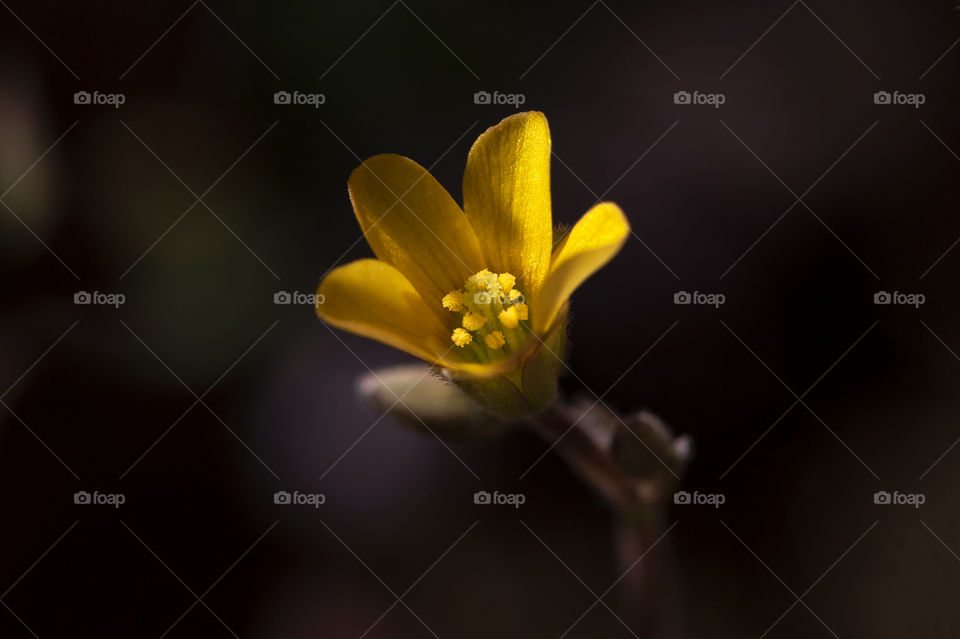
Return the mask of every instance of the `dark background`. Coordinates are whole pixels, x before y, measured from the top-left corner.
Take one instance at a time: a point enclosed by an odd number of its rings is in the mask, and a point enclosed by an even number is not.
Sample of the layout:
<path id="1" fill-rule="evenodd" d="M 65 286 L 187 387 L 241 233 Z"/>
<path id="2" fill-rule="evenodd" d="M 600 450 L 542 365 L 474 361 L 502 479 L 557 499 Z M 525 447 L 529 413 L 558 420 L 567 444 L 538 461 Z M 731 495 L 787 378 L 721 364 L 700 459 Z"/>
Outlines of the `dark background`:
<path id="1" fill-rule="evenodd" d="M 0 316 L 0 603 L 0 637 L 423 637 L 560 637 L 618 578 L 606 509 L 551 453 L 521 479 L 547 446 L 522 432 L 491 442 L 446 445 L 406 429 L 356 399 L 354 381 L 371 369 L 407 360 L 396 350 L 323 327 L 309 306 L 274 305 L 277 290 L 310 293 L 330 267 L 368 255 L 344 188 L 348 174 L 364 157 L 383 152 L 403 153 L 426 165 L 459 201 L 465 155 L 475 137 L 515 109 L 473 103 L 476 90 L 524 94 L 523 108 L 545 111 L 552 129 L 554 219 L 570 224 L 600 197 L 620 204 L 636 232 L 619 256 L 574 296 L 570 369 L 563 388 L 625 411 L 649 408 L 696 443 L 685 489 L 726 495 L 723 507 L 670 506 L 671 531 L 652 552 L 673 556 L 682 637 L 955 637 L 960 635 L 960 511 L 957 503 L 960 363 L 958 219 L 960 22 L 952 2 L 596 3 L 226 3 L 56 3 L 3 0 L 0 19 L 0 249 L 4 283 Z M 632 634 L 598 603 L 565 637 L 628 637 Z M 471 494 L 480 489 L 525 493 L 522 509 L 474 506 Z M 275 490 L 323 492 L 328 500 L 319 510 L 273 504 Z M 724 293 L 722 308 L 674 305 L 679 290 Z M 273 104 L 277 90 L 325 94 L 321 108 Z M 673 104 L 678 90 L 725 94 L 722 108 Z M 73 504 L 77 490 L 125 494 L 121 508 Z M 80 290 L 125 294 L 121 308 L 73 304 Z M 874 505 L 877 490 L 924 494 L 922 507 Z M 923 107 L 873 104 L 877 90 L 925 94 Z M 879 290 L 925 294 L 921 308 L 872 303 Z M 125 94 L 122 107 L 73 104 L 79 90 Z"/>

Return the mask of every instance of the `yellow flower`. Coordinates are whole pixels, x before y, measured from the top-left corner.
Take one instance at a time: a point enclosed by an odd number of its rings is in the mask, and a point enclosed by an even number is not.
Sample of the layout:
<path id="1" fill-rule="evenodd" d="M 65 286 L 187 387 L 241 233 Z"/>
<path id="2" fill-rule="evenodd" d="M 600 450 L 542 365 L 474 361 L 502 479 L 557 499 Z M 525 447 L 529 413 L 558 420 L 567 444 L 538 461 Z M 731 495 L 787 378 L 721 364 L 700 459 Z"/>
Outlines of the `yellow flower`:
<path id="1" fill-rule="evenodd" d="M 318 286 L 324 303 L 316 307 L 318 316 L 332 325 L 394 346 L 455 374 L 478 378 L 505 376 L 519 385 L 519 372 L 527 360 L 556 332 L 565 330 L 567 301 L 575 289 L 619 251 L 629 232 L 628 220 L 614 203 L 604 202 L 593 206 L 555 247 L 549 179 L 551 144 L 547 120 L 540 111 L 514 114 L 482 134 L 470 149 L 463 181 L 463 209 L 423 167 L 406 157 L 390 154 L 373 156 L 352 172 L 347 185 L 358 222 L 377 259 L 362 259 L 333 270 Z"/>

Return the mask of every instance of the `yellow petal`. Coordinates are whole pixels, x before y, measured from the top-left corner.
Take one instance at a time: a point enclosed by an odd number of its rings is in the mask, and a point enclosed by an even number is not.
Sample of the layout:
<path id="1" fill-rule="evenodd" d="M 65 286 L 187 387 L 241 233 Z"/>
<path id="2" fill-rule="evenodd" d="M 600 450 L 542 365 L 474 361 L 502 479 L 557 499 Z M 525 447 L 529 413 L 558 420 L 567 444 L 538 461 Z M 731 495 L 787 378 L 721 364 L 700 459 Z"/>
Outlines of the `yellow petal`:
<path id="1" fill-rule="evenodd" d="M 480 363 L 463 360 L 455 361 L 449 359 L 438 361 L 439 365 L 449 370 L 452 376 L 459 377 L 464 375 L 476 378 L 486 378 L 510 374 L 520 369 L 531 353 L 537 350 L 541 342 L 533 337 L 524 341 L 518 350 L 509 356 L 489 363 Z"/>
<path id="2" fill-rule="evenodd" d="M 384 262 L 373 259 L 361 259 L 335 269 L 321 282 L 317 292 L 323 302 L 316 307 L 317 315 L 327 323 L 359 335 L 375 339 L 432 363 L 437 362 L 449 348 L 448 330 L 422 300 L 408 279 L 395 268 Z"/>
<path id="3" fill-rule="evenodd" d="M 603 202 L 590 209 L 576 224 L 554 252 L 550 270 L 545 284 L 539 295 L 535 297 L 532 318 L 537 332 L 543 332 L 550 327 L 557 313 L 577 287 L 618 253 L 630 231 L 628 221 L 618 206 L 609 202 Z"/>
<path id="4" fill-rule="evenodd" d="M 464 210 L 477 235 L 488 268 L 499 273 L 507 272 L 517 276 L 521 288 L 529 295 L 535 294 L 542 285 L 549 268 L 552 243 L 552 228 L 550 182 L 551 141 L 547 120 L 541 112 L 527 112 L 510 116 L 481 135 L 470 150 L 464 177 Z"/>
<path id="5" fill-rule="evenodd" d="M 406 277 L 434 313 L 443 313 L 440 300 L 450 291 L 459 289 L 467 277 L 484 266 L 477 238 L 464 213 L 450 195 L 423 167 L 406 157 L 390 154 L 375 156 L 367 160 L 351 174 L 348 184 L 350 195 L 357 218 L 368 242 L 379 259 L 393 266 Z"/>

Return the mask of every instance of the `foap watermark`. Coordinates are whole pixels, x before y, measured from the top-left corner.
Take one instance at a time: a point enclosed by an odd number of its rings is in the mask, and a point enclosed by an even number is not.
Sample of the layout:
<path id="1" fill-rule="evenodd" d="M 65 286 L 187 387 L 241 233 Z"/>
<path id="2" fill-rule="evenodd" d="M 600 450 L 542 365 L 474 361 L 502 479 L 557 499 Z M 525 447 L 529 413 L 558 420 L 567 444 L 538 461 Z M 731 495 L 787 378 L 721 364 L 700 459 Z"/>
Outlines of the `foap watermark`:
<path id="1" fill-rule="evenodd" d="M 285 105 L 310 106 L 317 108 L 326 102 L 326 96 L 322 93 L 305 93 L 298 91 L 289 92 L 281 90 L 274 93 L 273 98 L 274 105 Z"/>
<path id="2" fill-rule="evenodd" d="M 690 92 L 686 91 L 679 91 L 674 93 L 673 98 L 674 104 L 681 105 L 704 105 L 718 108 L 726 102 L 725 94 L 721 93 L 704 93 L 697 91 Z"/>
<path id="3" fill-rule="evenodd" d="M 903 93 L 899 91 L 890 92 L 881 90 L 874 93 L 873 98 L 874 105 L 891 105 L 910 106 L 918 108 L 925 103 L 926 99 L 924 93 Z"/>
<path id="4" fill-rule="evenodd" d="M 317 306 L 325 303 L 325 296 L 322 294 L 309 294 L 296 291 L 291 292 L 285 291 L 279 291 L 273 294 L 274 304 L 281 305 L 308 305 Z"/>
<path id="5" fill-rule="evenodd" d="M 525 297 L 521 294 L 510 297 L 502 292 L 492 294 L 482 291 L 474 294 L 473 300 L 475 305 L 479 305 L 500 304 L 505 306 L 508 304 L 525 303 Z"/>
<path id="6" fill-rule="evenodd" d="M 918 508 L 925 503 L 927 497 L 922 493 L 902 493 L 898 491 L 889 492 L 881 490 L 874 493 L 873 500 L 874 504 L 879 505 L 909 505 Z"/>
<path id="7" fill-rule="evenodd" d="M 481 90 L 473 94 L 474 104 L 481 105 L 509 105 L 516 108 L 525 103 L 526 99 L 524 94 L 520 93 L 507 94 L 496 91 L 490 92 Z"/>
<path id="8" fill-rule="evenodd" d="M 92 105 L 111 106 L 117 109 L 126 102 L 126 96 L 122 93 L 102 93 L 98 91 L 89 92 L 83 90 L 73 93 L 73 102 L 77 105 Z"/>
<path id="9" fill-rule="evenodd" d="M 488 492 L 490 491 L 477 491 L 474 495 L 474 504 L 483 505 L 510 505 L 517 509 L 525 503 L 526 499 L 525 495 L 521 493 L 501 493 L 498 491 Z"/>
<path id="10" fill-rule="evenodd" d="M 674 294 L 673 299 L 675 305 L 701 305 L 712 306 L 718 308 L 725 303 L 726 299 L 724 294 L 720 293 L 705 293 L 697 291 L 691 292 L 683 291 L 679 291 Z"/>
<path id="11" fill-rule="evenodd" d="M 281 490 L 274 493 L 273 498 L 274 504 L 281 505 L 301 505 L 310 506 L 317 509 L 326 502 L 326 498 L 324 494 L 320 493 L 302 493 L 298 491 L 289 492 Z"/>
<path id="12" fill-rule="evenodd" d="M 883 291 L 879 291 L 874 294 L 873 300 L 875 305 L 898 305 L 911 306 L 918 308 L 925 303 L 925 295 L 921 293 L 907 293 L 896 291 L 891 292 Z"/>
<path id="13" fill-rule="evenodd" d="M 122 493 L 102 493 L 98 491 L 89 492 L 80 490 L 73 494 L 73 503 L 79 505 L 106 505 L 118 508 L 126 502 L 126 496 Z"/>
<path id="14" fill-rule="evenodd" d="M 674 493 L 674 503 L 678 505 L 709 505 L 718 508 L 725 503 L 726 499 L 725 495 L 720 493 L 702 493 L 698 491 L 691 492 L 685 491 L 679 491 Z"/>
<path id="15" fill-rule="evenodd" d="M 84 291 L 77 291 L 74 295 L 73 300 L 75 305 L 98 305 L 111 306 L 118 308 L 125 303 L 125 295 L 121 293 L 105 293 L 97 291 L 90 292 Z"/>

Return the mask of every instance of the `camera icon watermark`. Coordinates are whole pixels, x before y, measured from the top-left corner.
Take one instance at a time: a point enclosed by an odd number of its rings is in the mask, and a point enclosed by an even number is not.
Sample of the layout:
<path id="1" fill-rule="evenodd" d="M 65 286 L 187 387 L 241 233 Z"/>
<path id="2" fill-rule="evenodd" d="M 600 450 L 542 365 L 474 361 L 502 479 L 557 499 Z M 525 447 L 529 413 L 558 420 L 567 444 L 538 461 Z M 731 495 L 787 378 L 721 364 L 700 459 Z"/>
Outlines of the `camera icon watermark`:
<path id="1" fill-rule="evenodd" d="M 474 104 L 479 105 L 509 105 L 516 108 L 525 103 L 526 99 L 525 95 L 521 93 L 515 93 L 509 94 L 496 91 L 491 93 L 486 91 L 481 90 L 474 93 L 473 98 Z"/>
<path id="2" fill-rule="evenodd" d="M 709 505 L 718 508 L 725 503 L 726 499 L 725 495 L 721 493 L 701 493 L 697 491 L 691 493 L 687 491 L 676 491 L 673 497 L 674 504 L 681 505 Z"/>
<path id="3" fill-rule="evenodd" d="M 918 508 L 926 502 L 925 494 L 921 493 L 901 493 L 898 491 L 891 492 L 882 490 L 874 493 L 873 498 L 873 503 L 877 505 L 909 505 Z"/>
<path id="4" fill-rule="evenodd" d="M 73 301 L 75 305 L 97 305 L 112 306 L 117 309 L 126 302 L 125 295 L 121 293 L 104 293 L 96 291 L 93 292 L 81 291 L 74 292 Z"/>
<path id="5" fill-rule="evenodd" d="M 273 498 L 273 503 L 277 505 L 303 505 L 310 506 L 317 509 L 326 502 L 325 494 L 319 493 L 303 493 L 296 491 L 291 492 L 282 490 L 274 493 Z"/>
<path id="6" fill-rule="evenodd" d="M 281 90 L 273 93 L 273 102 L 277 105 L 292 105 L 301 106 L 305 105 L 314 107 L 315 109 L 326 102 L 325 94 L 321 93 L 302 93 L 298 91 L 289 92 Z"/>
<path id="7" fill-rule="evenodd" d="M 877 105 L 892 105 L 911 106 L 917 109 L 927 101 L 924 93 L 904 93 L 897 91 L 890 92 L 882 90 L 873 93 L 873 102 Z"/>
<path id="8" fill-rule="evenodd" d="M 702 93 L 698 91 L 689 92 L 681 90 L 674 93 L 673 98 L 674 104 L 681 105 L 704 105 L 718 108 L 726 102 L 725 94 L 721 93 Z"/>
<path id="9" fill-rule="evenodd" d="M 926 299 L 924 294 L 920 293 L 905 293 L 897 291 L 890 292 L 884 291 L 877 291 L 872 298 L 875 305 L 898 305 L 911 306 L 918 308 L 925 303 Z"/>
<path id="10" fill-rule="evenodd" d="M 518 508 L 525 503 L 526 499 L 525 495 L 521 493 L 501 493 L 498 491 L 491 492 L 482 490 L 474 493 L 473 498 L 474 504 L 479 505 L 509 505 Z"/>
<path id="11" fill-rule="evenodd" d="M 103 505 L 112 506 L 117 509 L 126 502 L 126 496 L 122 493 L 102 493 L 98 491 L 90 492 L 81 490 L 73 493 L 73 503 L 77 505 Z"/>
<path id="12" fill-rule="evenodd" d="M 306 305 L 317 306 L 325 303 L 325 296 L 322 294 L 310 294 L 299 292 L 278 291 L 274 293 L 273 300 L 274 304 L 279 305 Z"/>
<path id="13" fill-rule="evenodd" d="M 704 293 L 697 291 L 692 292 L 682 291 L 677 291 L 672 298 L 675 305 L 697 305 L 712 306 L 717 309 L 726 302 L 726 298 L 724 294 L 720 293 Z"/>
<path id="14" fill-rule="evenodd" d="M 126 102 L 126 96 L 122 93 L 102 93 L 98 91 L 89 92 L 83 90 L 73 93 L 73 103 L 77 105 L 101 105 L 112 106 L 117 109 Z"/>

